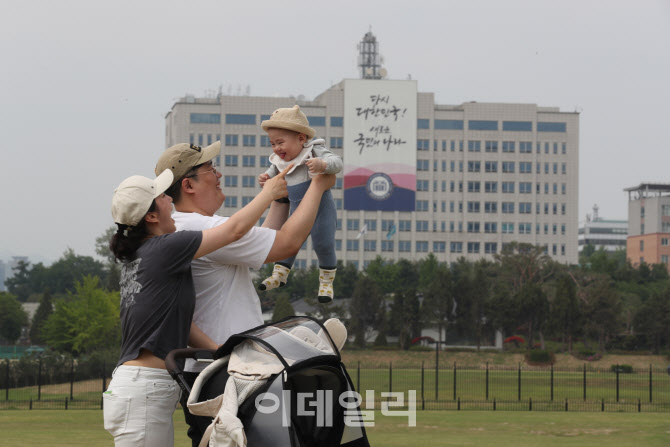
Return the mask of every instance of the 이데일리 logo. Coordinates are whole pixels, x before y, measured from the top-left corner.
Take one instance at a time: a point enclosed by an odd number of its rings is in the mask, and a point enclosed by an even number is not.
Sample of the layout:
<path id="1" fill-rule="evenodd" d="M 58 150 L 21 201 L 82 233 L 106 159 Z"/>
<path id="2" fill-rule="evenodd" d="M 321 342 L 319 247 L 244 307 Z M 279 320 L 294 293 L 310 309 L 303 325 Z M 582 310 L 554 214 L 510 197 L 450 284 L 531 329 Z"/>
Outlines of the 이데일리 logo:
<path id="1" fill-rule="evenodd" d="M 369 176 L 366 186 L 366 191 L 371 198 L 375 200 L 385 200 L 390 197 L 393 189 L 393 184 L 391 178 L 387 175 L 383 173 L 376 173 Z"/>

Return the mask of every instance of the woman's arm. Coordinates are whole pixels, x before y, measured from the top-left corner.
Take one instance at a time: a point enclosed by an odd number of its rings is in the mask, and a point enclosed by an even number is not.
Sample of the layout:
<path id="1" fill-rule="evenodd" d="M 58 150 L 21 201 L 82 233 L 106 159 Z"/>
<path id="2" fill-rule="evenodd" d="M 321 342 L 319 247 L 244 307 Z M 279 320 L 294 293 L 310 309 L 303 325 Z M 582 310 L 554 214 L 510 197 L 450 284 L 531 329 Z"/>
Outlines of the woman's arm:
<path id="1" fill-rule="evenodd" d="M 219 346 L 208 336 L 194 323 L 192 323 L 191 326 L 188 343 L 189 346 L 195 348 L 199 348 L 216 350 Z"/>
<path id="2" fill-rule="evenodd" d="M 284 178 L 287 172 L 294 166 L 291 164 L 284 170 L 273 178 L 268 180 L 260 193 L 247 205 L 231 216 L 226 222 L 213 228 L 209 229 L 203 231 L 203 237 L 199 248 L 194 256 L 194 259 L 204 256 L 230 243 L 238 240 L 244 236 L 256 223 L 271 203 L 275 200 L 287 195 L 287 189 L 286 182 Z"/>

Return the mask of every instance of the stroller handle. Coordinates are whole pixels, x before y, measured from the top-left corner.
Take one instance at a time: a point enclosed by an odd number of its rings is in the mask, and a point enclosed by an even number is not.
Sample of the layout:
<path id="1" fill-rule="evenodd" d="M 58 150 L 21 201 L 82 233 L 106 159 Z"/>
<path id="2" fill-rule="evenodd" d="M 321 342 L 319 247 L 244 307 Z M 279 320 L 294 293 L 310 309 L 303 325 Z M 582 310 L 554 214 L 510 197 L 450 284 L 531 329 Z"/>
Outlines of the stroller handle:
<path id="1" fill-rule="evenodd" d="M 183 374 L 177 364 L 177 360 L 184 359 L 194 359 L 203 362 L 212 362 L 214 358 L 215 350 L 196 348 L 186 348 L 169 351 L 165 359 L 166 369 L 171 376 L 185 393 L 190 393 L 190 387 L 184 379 Z"/>

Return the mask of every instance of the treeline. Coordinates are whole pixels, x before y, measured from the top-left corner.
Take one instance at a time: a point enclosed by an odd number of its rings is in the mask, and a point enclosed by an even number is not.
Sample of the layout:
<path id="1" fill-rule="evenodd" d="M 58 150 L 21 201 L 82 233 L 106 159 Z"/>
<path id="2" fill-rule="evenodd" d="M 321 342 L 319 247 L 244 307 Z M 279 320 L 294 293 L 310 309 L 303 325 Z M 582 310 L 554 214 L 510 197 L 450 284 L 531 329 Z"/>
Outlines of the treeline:
<path id="1" fill-rule="evenodd" d="M 527 347 L 544 347 L 548 338 L 561 342 L 565 351 L 572 351 L 575 340 L 583 341 L 586 348 L 601 352 L 611 349 L 630 351 L 645 350 L 657 353 L 670 347 L 670 283 L 666 266 L 661 264 L 632 267 L 623 251 L 613 254 L 587 247 L 577 266 L 569 266 L 553 261 L 542 248 L 527 244 L 511 243 L 491 261 L 468 262 L 463 257 L 451 265 L 439 264 L 433 254 L 418 262 L 403 260 L 391 264 L 379 257 L 360 272 L 350 266 L 339 265 L 335 285 L 336 297 L 350 297 L 347 310 L 337 298 L 332 306 L 316 304 L 318 270 L 314 268 L 292 272 L 285 287 L 260 294 L 264 309 L 275 309 L 273 320 L 292 313 L 290 302 L 303 298 L 315 306 L 324 318 L 335 315 L 348 319 L 348 330 L 355 335 L 355 342 L 362 346 L 370 342 L 384 346 L 388 335 L 398 336 L 400 348 L 407 349 L 423 328 L 447 329 L 475 341 L 478 346 L 485 340 L 491 340 L 498 329 L 507 336 L 522 335 Z M 259 281 L 270 272 L 269 266 L 259 274 Z"/>

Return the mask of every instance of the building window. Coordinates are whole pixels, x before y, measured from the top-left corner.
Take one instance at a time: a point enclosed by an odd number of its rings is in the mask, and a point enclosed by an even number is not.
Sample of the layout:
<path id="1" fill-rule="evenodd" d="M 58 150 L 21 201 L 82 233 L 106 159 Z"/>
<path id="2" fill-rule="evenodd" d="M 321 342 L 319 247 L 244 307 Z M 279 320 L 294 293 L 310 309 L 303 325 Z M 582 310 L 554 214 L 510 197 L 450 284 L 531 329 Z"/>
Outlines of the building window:
<path id="1" fill-rule="evenodd" d="M 478 242 L 468 242 L 467 245 L 467 252 L 471 254 L 475 254 L 480 252 L 480 243 Z"/>
<path id="2" fill-rule="evenodd" d="M 331 117 L 330 118 L 330 126 L 333 127 L 343 127 L 343 117 L 337 117 L 333 116 Z"/>
<path id="3" fill-rule="evenodd" d="M 485 164 L 485 172 L 490 173 L 496 173 L 498 164 L 496 161 L 486 161 Z"/>
<path id="4" fill-rule="evenodd" d="M 532 224 L 530 223 L 519 223 L 519 234 L 531 234 L 532 228 Z"/>
<path id="5" fill-rule="evenodd" d="M 530 182 L 520 182 L 519 185 L 519 193 L 522 194 L 531 194 L 532 192 L 532 183 Z"/>
<path id="6" fill-rule="evenodd" d="M 494 234 L 497 233 L 497 223 L 495 222 L 485 222 L 484 228 L 486 233 Z"/>
<path id="7" fill-rule="evenodd" d="M 347 230 L 350 231 L 358 231 L 359 229 L 359 220 L 357 219 L 347 219 Z"/>
<path id="8" fill-rule="evenodd" d="M 335 201 L 335 205 L 337 210 L 341 210 L 342 208 L 342 199 L 340 198 L 335 198 L 334 201 Z"/>
<path id="9" fill-rule="evenodd" d="M 430 127 L 429 122 L 430 124 L 430 120 L 428 119 L 423 119 L 419 118 L 421 119 L 417 119 L 417 129 L 429 129 Z"/>
<path id="10" fill-rule="evenodd" d="M 470 233 L 479 233 L 480 231 L 480 223 L 478 222 L 467 222 L 467 232 Z"/>
<path id="11" fill-rule="evenodd" d="M 261 135 L 260 140 L 260 146 L 263 147 L 271 147 L 270 141 L 268 135 Z"/>
<path id="12" fill-rule="evenodd" d="M 244 156 L 243 157 L 243 167 L 255 167 L 255 161 L 256 157 L 252 155 L 246 155 Z"/>
<path id="13" fill-rule="evenodd" d="M 411 220 L 399 220 L 399 224 L 398 228 L 400 232 L 410 232 L 411 230 Z"/>
<path id="14" fill-rule="evenodd" d="M 256 177 L 252 176 L 243 176 L 243 182 L 242 186 L 246 188 L 253 187 L 255 186 L 256 181 Z"/>
<path id="15" fill-rule="evenodd" d="M 224 202 L 224 207 L 227 208 L 237 208 L 237 197 L 235 196 L 227 196 Z"/>
<path id="16" fill-rule="evenodd" d="M 476 201 L 468 201 L 467 206 L 467 211 L 471 213 L 479 213 L 480 211 L 480 202 Z"/>
<path id="17" fill-rule="evenodd" d="M 359 241 L 355 239 L 347 239 L 346 244 L 346 251 L 358 251 L 359 249 Z"/>
<path id="18" fill-rule="evenodd" d="M 528 121 L 503 121 L 503 131 L 513 131 L 532 132 L 532 122 Z"/>
<path id="19" fill-rule="evenodd" d="M 476 193 L 480 192 L 480 182 L 476 181 L 468 181 L 468 192 L 472 193 Z"/>
<path id="20" fill-rule="evenodd" d="M 664 246 L 668 246 L 669 244 L 669 238 L 661 238 L 661 245 Z"/>
<path id="21" fill-rule="evenodd" d="M 256 115 L 244 114 L 226 114 L 226 124 L 235 125 L 235 124 L 242 125 L 256 125 Z"/>
<path id="22" fill-rule="evenodd" d="M 417 253 L 422 252 L 420 253 L 427 252 L 428 252 L 428 242 L 426 241 L 416 241 L 416 251 Z"/>
<path id="23" fill-rule="evenodd" d="M 446 249 L 446 242 L 442 241 L 434 241 L 433 244 L 433 252 L 438 253 L 445 253 Z"/>
<path id="24" fill-rule="evenodd" d="M 522 174 L 531 174 L 532 172 L 532 162 L 520 162 L 519 165 L 519 172 Z"/>
<path id="25" fill-rule="evenodd" d="M 428 151 L 429 149 L 429 140 L 427 139 L 417 139 L 417 150 L 422 151 Z"/>
<path id="26" fill-rule="evenodd" d="M 514 167 L 515 163 L 513 162 L 502 162 L 502 172 L 505 173 L 513 173 L 515 172 L 515 168 Z"/>
<path id="27" fill-rule="evenodd" d="M 661 255 L 661 263 L 667 265 L 669 262 L 669 256 L 667 255 Z"/>
<path id="28" fill-rule="evenodd" d="M 462 242 L 450 242 L 450 252 L 453 253 L 462 253 L 463 249 L 462 246 Z"/>
<path id="29" fill-rule="evenodd" d="M 326 125 L 326 120 L 324 116 L 308 116 L 308 121 L 310 126 L 317 126 L 322 127 Z"/>
<path id="30" fill-rule="evenodd" d="M 382 231 L 384 232 L 388 232 L 393 226 L 394 221 L 392 220 L 386 219 L 382 219 Z"/>
<path id="31" fill-rule="evenodd" d="M 566 123 L 558 122 L 537 122 L 537 132 L 555 132 L 566 133 Z"/>
<path id="32" fill-rule="evenodd" d="M 369 252 L 375 252 L 376 250 L 376 240 L 365 240 L 364 243 L 364 251 Z"/>
<path id="33" fill-rule="evenodd" d="M 190 124 L 220 124 L 221 118 L 220 114 L 210 113 L 190 113 Z"/>
<path id="34" fill-rule="evenodd" d="M 642 252 L 644 251 L 644 240 L 640 240 L 639 245 L 639 251 Z"/>
<path id="35" fill-rule="evenodd" d="M 519 152 L 522 153 L 532 153 L 532 142 L 520 142 L 519 145 Z"/>
<path id="36" fill-rule="evenodd" d="M 424 220 L 417 220 L 416 223 L 416 231 L 419 232 L 428 232 L 428 228 L 429 226 L 428 221 Z"/>
<path id="37" fill-rule="evenodd" d="M 429 181 L 427 180 L 422 180 L 418 179 L 417 182 L 416 189 L 418 192 L 422 192 L 429 191 Z"/>
<path id="38" fill-rule="evenodd" d="M 485 152 L 490 153 L 497 153 L 498 151 L 498 142 L 496 141 L 486 141 L 485 144 Z"/>
<path id="39" fill-rule="evenodd" d="M 463 120 L 456 120 L 434 119 L 434 129 L 439 130 L 463 130 Z"/>
<path id="40" fill-rule="evenodd" d="M 371 231 L 376 231 L 376 227 L 377 221 L 374 219 L 366 219 L 364 222 L 365 227 L 366 225 L 367 231 L 373 232 Z"/>
<path id="41" fill-rule="evenodd" d="M 485 253 L 488 254 L 493 254 L 497 253 L 497 243 L 493 242 L 489 242 L 485 243 Z"/>
<path id="42" fill-rule="evenodd" d="M 497 213 L 497 202 L 494 202 L 489 201 L 485 202 L 485 213 Z"/>
<path id="43" fill-rule="evenodd" d="M 422 211 L 428 211 L 428 201 L 426 200 L 417 200 L 416 203 L 416 210 L 417 212 Z"/>
<path id="44" fill-rule="evenodd" d="M 501 226 L 502 228 L 502 234 L 513 234 L 514 232 L 514 223 L 508 222 L 503 222 Z"/>
<path id="45" fill-rule="evenodd" d="M 531 214 L 532 204 L 529 202 L 520 202 L 519 205 L 519 213 L 522 214 Z"/>
<path id="46" fill-rule="evenodd" d="M 485 192 L 488 193 L 497 193 L 497 182 L 492 181 L 488 181 L 486 182 L 485 183 Z"/>
<path id="47" fill-rule="evenodd" d="M 505 214 L 510 214 L 514 213 L 514 202 L 502 202 L 502 213 Z"/>
<path id="48" fill-rule="evenodd" d="M 505 153 L 514 153 L 515 151 L 515 142 L 511 141 L 503 141 L 502 146 L 502 152 Z"/>
<path id="49" fill-rule="evenodd" d="M 343 148 L 343 137 L 331 137 L 330 140 L 330 147 L 334 149 L 338 149 Z"/>
<path id="50" fill-rule="evenodd" d="M 231 176 L 227 175 L 225 176 L 224 177 L 224 181 L 225 187 L 237 187 L 238 183 L 238 181 L 237 176 Z"/>
<path id="51" fill-rule="evenodd" d="M 400 242 L 399 240 L 399 252 L 411 252 L 411 241 L 405 241 L 401 240 Z"/>
<path id="52" fill-rule="evenodd" d="M 238 166 L 238 156 L 236 155 L 226 155 L 225 158 L 225 166 L 230 167 L 234 167 Z"/>
<path id="53" fill-rule="evenodd" d="M 243 135 L 243 146 L 246 147 L 254 147 L 256 144 L 256 136 L 254 135 Z"/>
<path id="54" fill-rule="evenodd" d="M 480 120 L 468 120 L 468 129 L 471 130 L 494 131 L 498 130 L 498 121 Z"/>
<path id="55" fill-rule="evenodd" d="M 468 172 L 480 172 L 481 162 L 479 161 L 468 161 Z"/>
<path id="56" fill-rule="evenodd" d="M 260 158 L 260 167 L 263 168 L 268 168 L 272 165 L 271 164 L 268 157 L 265 157 L 263 156 L 258 158 Z"/>
<path id="57" fill-rule="evenodd" d="M 423 160 L 419 159 L 418 161 L 417 159 L 417 171 L 428 171 L 429 169 L 429 160 Z"/>
<path id="58" fill-rule="evenodd" d="M 382 240 L 381 243 L 382 252 L 393 252 L 394 250 L 394 241 L 390 240 Z"/>
<path id="59" fill-rule="evenodd" d="M 481 152 L 481 142 L 479 141 L 468 141 L 468 151 L 471 152 Z"/>
<path id="60" fill-rule="evenodd" d="M 515 191 L 515 183 L 513 182 L 502 182 L 502 192 L 505 193 L 514 193 Z"/>
<path id="61" fill-rule="evenodd" d="M 226 134 L 225 137 L 225 145 L 228 146 L 238 146 L 238 135 L 234 134 Z"/>

